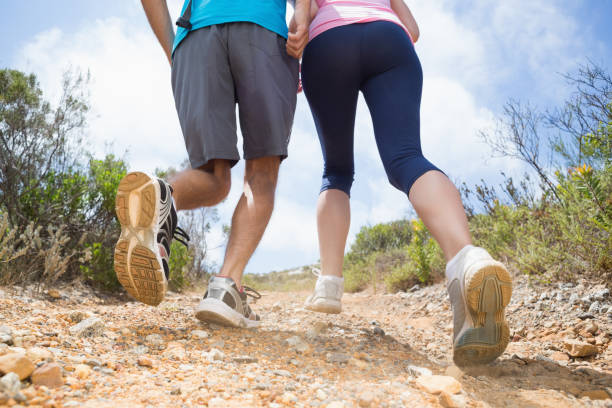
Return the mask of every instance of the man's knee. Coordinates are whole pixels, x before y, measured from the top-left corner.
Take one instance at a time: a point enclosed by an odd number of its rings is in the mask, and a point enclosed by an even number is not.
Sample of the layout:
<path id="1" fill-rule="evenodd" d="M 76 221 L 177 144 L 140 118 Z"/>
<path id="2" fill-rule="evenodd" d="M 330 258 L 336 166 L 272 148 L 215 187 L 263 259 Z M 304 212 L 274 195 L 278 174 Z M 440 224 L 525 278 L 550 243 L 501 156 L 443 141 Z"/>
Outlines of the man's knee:
<path id="1" fill-rule="evenodd" d="M 270 196 L 273 198 L 277 182 L 280 163 L 280 158 L 276 156 L 248 160 L 246 164 L 245 177 L 245 183 L 251 191 L 253 195 Z"/>
<path id="2" fill-rule="evenodd" d="M 215 199 L 220 202 L 228 196 L 231 188 L 231 163 L 226 160 L 211 160 L 205 165 L 198 168 L 198 170 L 208 173 L 215 178 L 218 186 L 214 191 Z"/>

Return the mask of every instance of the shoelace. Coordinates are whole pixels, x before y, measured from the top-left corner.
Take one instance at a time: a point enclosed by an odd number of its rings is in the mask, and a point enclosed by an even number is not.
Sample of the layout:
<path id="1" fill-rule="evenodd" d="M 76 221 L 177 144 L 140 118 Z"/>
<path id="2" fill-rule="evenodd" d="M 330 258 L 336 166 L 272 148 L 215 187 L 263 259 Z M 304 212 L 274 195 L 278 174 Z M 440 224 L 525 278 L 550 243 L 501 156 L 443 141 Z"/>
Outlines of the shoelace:
<path id="1" fill-rule="evenodd" d="M 317 277 L 317 278 L 321 276 L 321 272 L 320 269 L 316 268 L 313 268 L 311 271 L 312 274 Z"/>
<path id="2" fill-rule="evenodd" d="M 182 229 L 183 228 L 177 226 L 173 234 L 173 239 L 174 239 L 182 244 L 187 247 L 188 246 L 188 242 L 190 242 L 190 238 L 186 231 Z"/>
<path id="3" fill-rule="evenodd" d="M 261 294 L 252 288 L 251 288 L 247 286 L 242 286 L 243 291 L 245 294 L 246 295 L 251 297 L 255 299 L 259 299 L 263 296 Z"/>

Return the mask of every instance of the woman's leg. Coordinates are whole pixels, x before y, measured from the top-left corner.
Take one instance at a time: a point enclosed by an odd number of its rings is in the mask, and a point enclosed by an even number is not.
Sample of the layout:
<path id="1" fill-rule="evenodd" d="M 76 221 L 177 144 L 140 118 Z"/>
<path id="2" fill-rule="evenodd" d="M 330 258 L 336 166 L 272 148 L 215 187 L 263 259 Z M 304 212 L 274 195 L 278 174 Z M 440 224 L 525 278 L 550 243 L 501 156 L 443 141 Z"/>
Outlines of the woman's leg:
<path id="1" fill-rule="evenodd" d="M 303 88 L 312 112 L 321 145 L 324 161 L 323 180 L 317 208 L 317 219 L 322 275 L 327 275 L 341 277 L 344 253 L 350 222 L 350 211 L 349 196 L 354 174 L 353 153 L 353 141 L 355 117 L 359 88 L 358 44 L 359 34 L 359 27 L 347 26 L 329 30 L 313 40 L 305 49 L 302 68 Z"/>
<path id="2" fill-rule="evenodd" d="M 450 180 L 432 164 L 423 157 L 420 141 L 420 105 L 422 86 L 422 72 L 419 60 L 409 39 L 400 27 L 395 28 L 387 23 L 375 23 L 368 26 L 368 39 L 364 46 L 369 52 L 363 51 L 366 79 L 361 87 L 372 116 L 377 144 L 388 178 L 393 185 L 407 194 L 417 213 L 441 247 L 445 255 L 447 261 L 454 257 L 462 248 L 471 243 L 466 216 L 457 190 Z"/>

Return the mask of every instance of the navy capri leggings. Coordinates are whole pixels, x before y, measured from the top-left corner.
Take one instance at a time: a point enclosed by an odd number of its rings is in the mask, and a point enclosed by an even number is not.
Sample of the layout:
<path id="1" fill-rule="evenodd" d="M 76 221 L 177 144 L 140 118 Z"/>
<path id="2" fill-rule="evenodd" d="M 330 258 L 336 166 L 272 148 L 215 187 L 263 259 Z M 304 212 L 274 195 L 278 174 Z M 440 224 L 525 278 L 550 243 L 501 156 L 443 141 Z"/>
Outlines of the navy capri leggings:
<path id="1" fill-rule="evenodd" d="M 423 77 L 420 62 L 409 37 L 402 27 L 394 23 L 383 21 L 360 23 L 332 28 L 315 37 L 307 46 L 304 52 L 302 66 L 302 76 L 303 88 L 313 115 L 324 158 L 324 171 L 321 191 L 329 189 L 339 189 L 349 195 L 354 177 L 354 165 L 353 150 L 356 109 L 359 90 L 363 94 L 371 114 L 377 146 L 388 178 L 392 185 L 408 194 L 414 182 L 428 170 L 441 171 L 423 157 L 420 142 L 420 106 Z"/>

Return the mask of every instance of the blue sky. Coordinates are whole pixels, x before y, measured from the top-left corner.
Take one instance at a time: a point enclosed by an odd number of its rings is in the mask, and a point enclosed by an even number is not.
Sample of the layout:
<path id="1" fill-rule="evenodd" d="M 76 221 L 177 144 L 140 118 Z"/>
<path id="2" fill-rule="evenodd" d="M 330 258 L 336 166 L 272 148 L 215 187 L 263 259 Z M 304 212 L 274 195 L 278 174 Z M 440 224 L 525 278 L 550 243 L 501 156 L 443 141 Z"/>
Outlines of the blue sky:
<path id="1" fill-rule="evenodd" d="M 491 1 L 415 0 L 407 1 L 421 27 L 421 38 L 416 46 L 424 71 L 424 88 L 422 112 L 422 142 L 425 155 L 456 181 L 478 182 L 482 178 L 491 182 L 499 181 L 499 171 L 517 175 L 524 170 L 521 164 L 508 159 L 492 158 L 489 150 L 477 137 L 477 131 L 492 127 L 506 100 L 515 98 L 541 106 L 551 106 L 563 100 L 568 90 L 559 74 L 573 71 L 588 58 L 609 70 L 612 65 L 612 26 L 612 2 L 605 0 L 558 1 L 538 0 Z M 1 3 L 0 22 L 5 34 L 0 37 L 0 65 L 36 73 L 46 94 L 53 100 L 57 96 L 62 73 L 68 68 L 89 70 L 92 76 L 91 91 L 92 112 L 88 131 L 91 150 L 100 155 L 108 151 L 126 156 L 133 170 L 151 171 L 157 167 L 177 166 L 187 157 L 173 104 L 168 65 L 149 27 L 138 0 L 73 1 L 65 0 L 31 0 L 27 2 L 8 0 Z M 316 262 L 318 258 L 315 222 L 315 205 L 319 187 L 322 164 L 317 138 L 305 99 L 299 96 L 288 161 L 282 164 L 275 213 L 260 246 L 247 268 L 248 272 L 262 273 Z M 351 238 L 364 225 L 412 216 L 412 210 L 405 196 L 388 185 L 376 151 L 369 115 L 364 103 L 360 101 L 356 126 L 356 181 L 353 188 Z M 228 223 L 240 193 L 244 165 L 240 164 L 233 170 L 233 185 L 229 198 L 218 207 L 222 223 Z M 219 224 L 210 236 L 209 247 L 218 247 L 222 234 Z M 182 0 L 168 0 L 171 15 L 176 18 Z M 212 260 L 222 261 L 223 247 L 210 252 Z"/>

